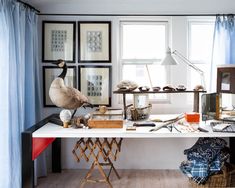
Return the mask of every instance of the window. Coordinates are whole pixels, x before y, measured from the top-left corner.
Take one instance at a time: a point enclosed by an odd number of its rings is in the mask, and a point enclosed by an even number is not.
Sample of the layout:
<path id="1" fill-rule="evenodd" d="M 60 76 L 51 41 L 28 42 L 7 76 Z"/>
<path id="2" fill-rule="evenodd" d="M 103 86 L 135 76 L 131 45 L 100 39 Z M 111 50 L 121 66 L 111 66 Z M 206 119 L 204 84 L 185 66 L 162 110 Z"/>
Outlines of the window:
<path id="1" fill-rule="evenodd" d="M 121 51 L 120 60 L 122 68 L 122 80 L 131 80 L 136 82 L 140 86 L 158 86 L 163 87 L 169 81 L 166 67 L 160 65 L 161 60 L 165 57 L 166 48 L 168 47 L 168 22 L 154 22 L 121 22 L 121 38 L 120 53 Z M 150 99 L 166 100 L 167 96 L 164 94 L 160 94 L 156 95 L 150 95 Z"/>
<path id="2" fill-rule="evenodd" d="M 214 29 L 214 22 L 213 20 L 209 21 L 204 21 L 200 20 L 202 21 L 190 21 L 188 22 L 189 26 L 189 45 L 188 43 L 189 49 L 189 57 L 190 61 L 203 71 L 204 71 L 205 77 L 205 78 L 209 78 L 210 76 L 210 71 L 212 52 L 213 39 Z M 195 71 L 191 69 L 190 70 L 190 79 L 189 77 L 190 83 L 190 87 L 193 88 L 199 83 L 201 83 L 201 79 L 199 74 Z M 209 83 L 209 79 L 205 79 L 206 89 L 208 89 Z"/>

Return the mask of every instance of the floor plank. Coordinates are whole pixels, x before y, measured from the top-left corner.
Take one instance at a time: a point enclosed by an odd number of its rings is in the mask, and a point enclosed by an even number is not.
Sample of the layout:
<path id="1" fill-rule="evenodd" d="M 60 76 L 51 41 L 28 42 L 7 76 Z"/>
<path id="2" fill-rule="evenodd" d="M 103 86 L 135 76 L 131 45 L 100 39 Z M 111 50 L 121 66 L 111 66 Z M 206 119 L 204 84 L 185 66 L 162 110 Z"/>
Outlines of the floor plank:
<path id="1" fill-rule="evenodd" d="M 176 170 L 117 170 L 121 177 L 121 179 L 118 179 L 113 172 L 111 173 L 110 180 L 114 188 L 156 188 L 190 188 L 192 187 L 185 176 L 180 171 Z M 63 170 L 62 173 L 50 173 L 47 177 L 38 179 L 38 184 L 37 188 L 79 188 L 82 179 L 88 171 L 86 170 Z M 103 183 L 88 183 L 83 187 L 88 188 L 108 188 L 107 184 Z M 100 177 L 98 171 L 95 170 L 94 177 Z"/>

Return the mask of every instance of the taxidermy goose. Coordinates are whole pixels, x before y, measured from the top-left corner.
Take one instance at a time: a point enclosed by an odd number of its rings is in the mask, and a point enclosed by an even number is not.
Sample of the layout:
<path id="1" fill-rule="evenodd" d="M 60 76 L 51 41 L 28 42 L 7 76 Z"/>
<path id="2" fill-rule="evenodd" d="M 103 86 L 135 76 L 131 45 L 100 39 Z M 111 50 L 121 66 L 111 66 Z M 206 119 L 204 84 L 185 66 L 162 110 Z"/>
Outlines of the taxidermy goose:
<path id="1" fill-rule="evenodd" d="M 77 109 L 82 106 L 84 107 L 87 106 L 93 106 L 89 103 L 88 102 L 88 98 L 81 93 L 80 91 L 75 88 L 67 86 L 64 83 L 64 79 L 66 75 L 67 71 L 67 66 L 65 62 L 61 59 L 60 59 L 55 63 L 52 64 L 56 64 L 58 67 L 63 69 L 62 73 L 56 78 L 53 80 L 49 89 L 49 96 L 52 102 L 58 107 L 60 107 L 66 109 L 75 110 L 72 116 L 73 117 L 76 112 Z"/>

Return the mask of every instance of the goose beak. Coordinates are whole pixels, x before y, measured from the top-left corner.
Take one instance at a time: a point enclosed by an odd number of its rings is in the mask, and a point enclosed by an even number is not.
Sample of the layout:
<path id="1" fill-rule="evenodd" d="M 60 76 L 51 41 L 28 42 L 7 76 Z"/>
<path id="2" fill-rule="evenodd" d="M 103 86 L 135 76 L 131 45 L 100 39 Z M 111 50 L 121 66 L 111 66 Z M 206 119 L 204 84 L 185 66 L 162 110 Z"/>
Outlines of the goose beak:
<path id="1" fill-rule="evenodd" d="M 52 63 L 52 64 L 57 65 L 57 66 L 62 68 L 65 64 L 64 60 L 60 59 L 56 60 L 58 61 Z"/>

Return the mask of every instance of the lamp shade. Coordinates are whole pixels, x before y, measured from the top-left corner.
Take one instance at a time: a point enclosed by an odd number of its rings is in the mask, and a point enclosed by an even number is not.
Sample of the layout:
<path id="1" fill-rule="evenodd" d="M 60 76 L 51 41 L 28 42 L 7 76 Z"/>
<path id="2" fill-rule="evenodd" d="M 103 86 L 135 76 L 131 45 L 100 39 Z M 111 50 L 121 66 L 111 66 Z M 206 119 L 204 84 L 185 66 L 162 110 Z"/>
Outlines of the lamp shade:
<path id="1" fill-rule="evenodd" d="M 178 65 L 178 64 L 174 58 L 172 56 L 171 50 L 169 47 L 166 52 L 166 56 L 165 57 L 161 63 L 161 65 Z"/>

